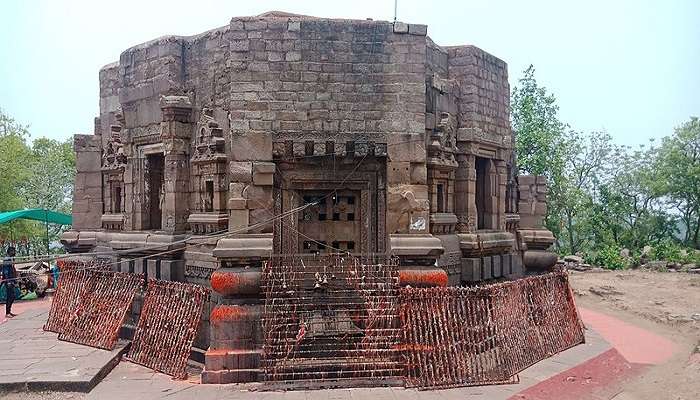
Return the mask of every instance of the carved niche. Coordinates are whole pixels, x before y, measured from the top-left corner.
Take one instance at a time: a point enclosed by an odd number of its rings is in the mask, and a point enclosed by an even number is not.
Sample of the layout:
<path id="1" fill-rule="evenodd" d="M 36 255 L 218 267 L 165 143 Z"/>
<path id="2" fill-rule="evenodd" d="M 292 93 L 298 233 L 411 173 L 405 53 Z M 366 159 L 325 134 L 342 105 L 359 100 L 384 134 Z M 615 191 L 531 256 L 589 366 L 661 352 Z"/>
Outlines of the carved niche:
<path id="1" fill-rule="evenodd" d="M 123 118 L 120 109 L 115 116 L 118 123 L 110 126 L 110 133 L 102 150 L 102 155 L 101 168 L 103 176 L 103 203 L 105 206 L 101 220 L 103 228 L 109 230 L 124 230 L 125 190 L 123 177 L 128 158 L 126 153 L 124 144 L 121 137 Z"/>
<path id="2" fill-rule="evenodd" d="M 194 233 L 210 233 L 226 229 L 228 221 L 226 198 L 227 184 L 227 156 L 225 152 L 225 139 L 223 135 L 223 130 L 215 118 L 213 110 L 205 107 L 201 111 L 199 120 L 196 125 L 195 136 L 193 142 L 193 149 L 191 157 L 193 190 L 193 211 L 188 220 Z"/>

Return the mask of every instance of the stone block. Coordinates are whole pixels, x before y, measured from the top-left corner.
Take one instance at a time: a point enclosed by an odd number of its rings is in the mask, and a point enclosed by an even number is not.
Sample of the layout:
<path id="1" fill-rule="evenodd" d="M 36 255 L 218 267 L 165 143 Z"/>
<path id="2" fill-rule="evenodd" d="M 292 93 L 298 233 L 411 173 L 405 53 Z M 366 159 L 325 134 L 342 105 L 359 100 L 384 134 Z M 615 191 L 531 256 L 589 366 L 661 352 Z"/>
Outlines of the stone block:
<path id="1" fill-rule="evenodd" d="M 411 184 L 411 167 L 410 169 L 411 163 L 405 161 L 403 162 L 389 162 L 387 165 L 387 182 L 397 184 Z"/>
<path id="2" fill-rule="evenodd" d="M 528 186 L 535 185 L 536 181 L 536 176 L 530 175 L 519 175 L 517 179 L 519 187 L 520 186 Z"/>
<path id="3" fill-rule="evenodd" d="M 512 276 L 517 277 L 523 276 L 524 274 L 524 270 L 522 260 L 522 253 L 517 253 L 512 255 L 511 272 Z"/>
<path id="4" fill-rule="evenodd" d="M 539 202 L 535 203 L 534 211 L 535 215 L 546 215 L 547 211 L 547 204 L 543 202 Z"/>
<path id="5" fill-rule="evenodd" d="M 503 276 L 508 276 L 512 274 L 512 254 L 508 253 L 509 254 L 503 254 L 502 256 L 502 260 L 501 267 Z"/>
<path id="6" fill-rule="evenodd" d="M 230 198 L 227 204 L 227 208 L 230 210 L 243 210 L 247 208 L 247 200 L 242 198 Z"/>
<path id="7" fill-rule="evenodd" d="M 483 279 L 485 280 L 494 278 L 493 274 L 492 265 L 492 259 L 490 256 L 486 256 L 481 258 L 482 262 L 482 266 L 481 270 L 482 278 Z"/>
<path id="8" fill-rule="evenodd" d="M 409 26 L 407 23 L 396 21 L 393 25 L 393 32 L 395 33 L 399 33 L 403 34 L 409 32 Z"/>
<path id="9" fill-rule="evenodd" d="M 245 40 L 231 40 L 229 43 L 229 47 L 230 51 L 235 52 L 245 52 L 249 51 L 249 41 L 244 39 Z"/>
<path id="10" fill-rule="evenodd" d="M 409 26 L 408 33 L 412 35 L 422 36 L 426 36 L 427 34 L 427 25 L 419 24 L 409 24 Z"/>
<path id="11" fill-rule="evenodd" d="M 231 147 L 231 156 L 234 161 L 272 161 L 272 136 L 268 133 L 256 132 L 254 133 L 240 133 L 232 134 L 232 142 L 236 144 Z"/>
<path id="12" fill-rule="evenodd" d="M 99 172 L 101 167 L 101 161 L 99 153 L 93 152 L 87 152 L 85 153 L 78 153 L 76 157 L 76 170 L 78 173 L 83 172 Z"/>
<path id="13" fill-rule="evenodd" d="M 234 268 L 220 268 L 213 272 L 211 276 L 211 285 L 213 290 L 224 296 L 231 297 L 237 297 L 243 295 L 256 295 L 260 293 L 261 287 L 261 269 L 253 267 L 236 267 Z"/>
<path id="14" fill-rule="evenodd" d="M 260 186 L 269 186 L 273 185 L 274 174 L 276 167 L 275 163 L 269 162 L 255 162 L 253 165 L 253 184 Z"/>
<path id="15" fill-rule="evenodd" d="M 227 350 L 211 350 L 206 352 L 205 357 L 205 371 L 220 371 L 225 369 L 227 354 Z"/>
<path id="16" fill-rule="evenodd" d="M 266 209 L 251 209 L 249 215 L 249 226 L 256 226 L 247 232 L 252 233 L 268 233 L 272 232 L 273 224 L 271 220 L 272 214 L 270 210 Z"/>
<path id="17" fill-rule="evenodd" d="M 160 271 L 160 279 L 174 281 L 183 282 L 184 280 L 185 260 L 161 260 Z"/>
<path id="18" fill-rule="evenodd" d="M 390 134 L 388 140 L 388 155 L 392 161 L 425 162 L 426 156 L 425 146 L 421 144 L 422 136 L 411 134 Z"/>
<path id="19" fill-rule="evenodd" d="M 290 51 L 285 54 L 285 61 L 291 62 L 300 61 L 301 61 L 302 56 L 300 51 Z"/>
<path id="20" fill-rule="evenodd" d="M 229 217 L 228 224 L 229 230 L 233 231 L 237 231 L 248 226 L 249 226 L 249 210 L 245 209 L 231 209 L 229 212 Z"/>
<path id="21" fill-rule="evenodd" d="M 413 268 L 411 269 L 403 269 L 399 270 L 399 283 L 401 286 L 422 287 L 444 287 L 448 285 L 448 276 L 445 270 L 438 268 Z"/>
<path id="22" fill-rule="evenodd" d="M 427 169 L 425 163 L 415 163 L 411 162 L 410 165 L 410 183 L 416 185 L 423 185 L 427 184 Z"/>
<path id="23" fill-rule="evenodd" d="M 252 171 L 253 163 L 249 161 L 230 161 L 229 164 L 229 178 L 231 182 L 235 182 L 248 183 L 252 182 L 253 171 Z"/>
<path id="24" fill-rule="evenodd" d="M 160 279 L 160 270 L 158 260 L 153 260 L 149 259 L 148 261 L 147 259 L 147 266 L 148 278 L 151 279 Z"/>
<path id="25" fill-rule="evenodd" d="M 500 255 L 493 255 L 492 258 L 492 266 L 493 276 L 494 278 L 498 278 L 503 276 L 502 269 L 502 256 Z"/>
<path id="26" fill-rule="evenodd" d="M 263 209 L 270 210 L 274 207 L 273 198 L 273 192 L 271 186 L 249 186 L 247 190 L 248 208 L 253 209 Z"/>
<path id="27" fill-rule="evenodd" d="M 262 329 L 260 319 L 260 306 L 248 305 L 217 305 L 212 311 L 210 318 L 210 328 L 211 350 L 236 349 L 253 349 L 258 344 L 262 342 Z"/>
<path id="28" fill-rule="evenodd" d="M 481 258 L 461 258 L 461 280 L 465 282 L 475 282 L 481 280 Z"/>

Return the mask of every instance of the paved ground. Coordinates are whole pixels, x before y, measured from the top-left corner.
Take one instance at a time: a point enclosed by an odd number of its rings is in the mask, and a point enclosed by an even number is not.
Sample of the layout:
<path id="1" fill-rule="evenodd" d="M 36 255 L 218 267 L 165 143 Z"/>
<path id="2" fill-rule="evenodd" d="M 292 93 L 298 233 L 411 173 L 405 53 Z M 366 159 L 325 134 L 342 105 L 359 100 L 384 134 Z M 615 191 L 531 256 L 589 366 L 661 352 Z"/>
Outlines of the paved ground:
<path id="1" fill-rule="evenodd" d="M 278 392 L 260 392 L 255 385 L 200 385 L 195 375 L 188 381 L 175 381 L 167 376 L 123 360 L 90 393 L 10 393 L 0 397 L 10 399 L 68 398 L 79 399 L 199 399 L 261 399 L 268 400 L 327 399 L 336 400 L 370 398 L 379 400 L 452 399 L 521 399 L 532 400 L 555 399 L 627 399 L 620 396 L 620 387 L 623 381 L 640 373 L 651 364 L 661 364 L 675 352 L 674 344 L 663 338 L 603 314 L 584 309 L 580 312 L 589 328 L 586 333 L 586 343 L 543 361 L 522 372 L 519 384 L 430 391 L 421 391 L 399 388 L 388 388 Z M 45 381 L 60 382 L 89 381 L 116 353 L 58 341 L 56 335 L 41 331 L 49 302 L 37 302 L 32 306 L 17 309 L 22 316 L 0 324 L 0 344 L 9 351 L 0 370 L 0 382 L 19 382 L 23 389 L 38 390 L 37 382 Z"/>
<path id="2" fill-rule="evenodd" d="M 9 320 L 0 320 L 0 358 L 2 366 L 0 368 L 0 390 L 64 390 L 87 391 L 100 381 L 101 375 L 110 371 L 109 364 L 118 357 L 123 345 L 111 352 L 57 340 L 57 334 L 43 331 L 42 327 L 47 317 L 50 299 L 17 303 L 13 310 L 18 316 Z"/>
<path id="3" fill-rule="evenodd" d="M 589 329 L 586 336 L 586 343 L 564 352 L 552 358 L 537 364 L 520 374 L 520 384 L 465 388 L 434 391 L 421 391 L 399 388 L 391 388 L 318 390 L 314 391 L 266 392 L 255 391 L 255 385 L 206 385 L 172 380 L 168 377 L 131 363 L 123 362 L 91 392 L 87 395 L 86 399 L 117 399 L 130 398 L 167 399 L 171 400 L 196 398 L 200 400 L 229 399 L 299 400 L 314 399 L 351 400 L 369 398 L 380 400 L 395 400 L 434 399 L 439 400 L 468 398 L 476 400 L 485 399 L 497 400 L 511 398 L 524 390 L 609 351 L 611 346 L 595 332 Z"/>

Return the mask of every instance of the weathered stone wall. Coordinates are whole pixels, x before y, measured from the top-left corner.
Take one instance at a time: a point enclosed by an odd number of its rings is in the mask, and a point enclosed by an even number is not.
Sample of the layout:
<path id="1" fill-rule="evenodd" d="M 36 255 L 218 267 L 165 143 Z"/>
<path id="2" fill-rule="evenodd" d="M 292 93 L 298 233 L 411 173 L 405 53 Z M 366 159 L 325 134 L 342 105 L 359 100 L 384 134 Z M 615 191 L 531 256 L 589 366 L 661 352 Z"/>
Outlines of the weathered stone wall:
<path id="1" fill-rule="evenodd" d="M 100 219 L 103 213 L 101 161 L 101 135 L 75 135 L 73 147 L 76 153 L 76 170 L 75 187 L 73 195 L 73 229 L 79 230 L 100 229 L 101 225 Z"/>
<path id="2" fill-rule="evenodd" d="M 459 128 L 469 128 L 465 130 L 460 129 L 460 135 L 475 135 L 480 140 L 490 141 L 510 148 L 511 131 L 509 117 L 509 87 L 507 69 L 507 64 L 503 61 L 474 46 L 456 46 L 447 48 L 449 56 L 449 78 L 458 80 L 460 89 L 459 98 Z"/>
<path id="3" fill-rule="evenodd" d="M 518 212 L 520 215 L 520 228 L 543 228 L 544 224 L 544 218 L 547 212 L 547 208 L 546 199 L 548 190 L 547 183 L 547 179 L 545 176 L 525 175 L 518 176 Z"/>
<path id="4" fill-rule="evenodd" d="M 160 120 L 159 95 L 182 91 L 191 96 L 195 107 L 210 106 L 218 112 L 219 120 L 229 122 L 232 134 L 256 133 L 286 135 L 322 134 L 335 137 L 352 137 L 355 141 L 363 136 L 372 137 L 389 133 L 423 133 L 424 116 L 425 30 L 418 35 L 394 33 L 389 22 L 248 17 L 232 19 L 230 25 L 188 38 L 170 36 L 136 46 L 122 53 L 118 66 L 109 64 L 100 72 L 101 112 L 106 113 L 116 110 L 117 100 L 123 104 L 127 128 L 134 129 L 134 135 L 153 133 Z M 102 128 L 108 127 L 106 118 Z"/>

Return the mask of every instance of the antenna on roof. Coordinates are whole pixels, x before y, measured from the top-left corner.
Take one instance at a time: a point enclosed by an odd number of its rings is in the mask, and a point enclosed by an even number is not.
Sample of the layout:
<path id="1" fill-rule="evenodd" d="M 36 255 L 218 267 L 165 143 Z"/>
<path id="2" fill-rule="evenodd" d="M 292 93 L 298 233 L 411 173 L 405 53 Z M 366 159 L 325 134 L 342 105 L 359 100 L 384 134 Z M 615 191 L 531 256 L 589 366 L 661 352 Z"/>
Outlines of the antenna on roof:
<path id="1" fill-rule="evenodd" d="M 397 18 L 397 4 L 398 0 L 394 0 L 394 22 L 396 22 Z"/>

